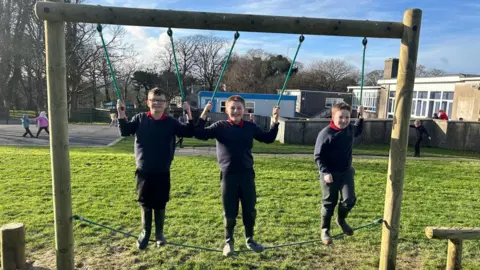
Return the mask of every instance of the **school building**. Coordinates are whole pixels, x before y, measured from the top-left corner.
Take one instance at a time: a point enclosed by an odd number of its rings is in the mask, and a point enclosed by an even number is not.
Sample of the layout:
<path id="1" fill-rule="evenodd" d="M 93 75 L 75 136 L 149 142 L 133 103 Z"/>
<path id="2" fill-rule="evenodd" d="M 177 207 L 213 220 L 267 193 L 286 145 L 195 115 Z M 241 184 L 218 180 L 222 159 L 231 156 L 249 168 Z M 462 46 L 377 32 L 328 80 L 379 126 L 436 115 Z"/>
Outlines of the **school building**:
<path id="1" fill-rule="evenodd" d="M 427 118 L 432 118 L 433 114 L 438 112 L 439 108 L 443 109 L 451 120 L 457 120 L 461 118 L 465 121 L 480 121 L 480 75 L 457 74 L 432 77 L 419 77 L 415 78 L 411 117 L 416 119 Z M 397 81 L 396 74 L 398 70 L 398 59 L 389 59 L 386 61 L 384 78 L 377 81 L 379 86 L 364 87 L 363 92 L 362 103 L 366 113 L 366 117 L 384 119 L 393 118 L 394 112 L 395 97 L 397 89 Z M 360 86 L 349 86 L 347 91 L 353 93 L 352 108 L 357 108 L 360 97 Z"/>
<path id="2" fill-rule="evenodd" d="M 245 99 L 246 104 L 245 109 L 245 114 L 251 114 L 262 116 L 271 116 L 273 107 L 276 106 L 280 95 L 274 94 L 243 93 L 223 92 L 217 92 L 215 95 L 215 99 L 212 108 L 212 112 L 225 112 L 225 103 L 228 98 L 233 95 L 238 95 Z M 284 95 L 281 100 L 280 105 L 280 116 L 291 118 L 295 116 L 295 108 L 297 97 L 295 96 L 286 96 Z M 198 92 L 198 107 L 203 109 L 208 102 L 211 101 L 213 92 L 207 91 Z"/>

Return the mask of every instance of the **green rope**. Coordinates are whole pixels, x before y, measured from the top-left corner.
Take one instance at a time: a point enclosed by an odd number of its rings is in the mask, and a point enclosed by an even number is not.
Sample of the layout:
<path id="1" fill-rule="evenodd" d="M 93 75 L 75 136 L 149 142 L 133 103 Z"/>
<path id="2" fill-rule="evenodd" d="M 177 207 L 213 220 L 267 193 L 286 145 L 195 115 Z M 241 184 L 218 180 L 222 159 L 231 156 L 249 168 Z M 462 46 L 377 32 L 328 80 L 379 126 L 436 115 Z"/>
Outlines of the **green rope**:
<path id="1" fill-rule="evenodd" d="M 136 238 L 138 237 L 130 233 L 121 231 L 95 222 L 91 221 L 80 216 L 74 215 L 72 218 L 75 220 L 83 221 L 84 222 L 97 226 L 116 232 L 132 238 Z M 202 250 L 206 251 L 217 252 L 222 252 L 222 250 L 213 249 L 196 246 L 194 246 L 183 244 L 168 242 L 164 244 L 174 246 L 183 247 Z M 150 239 L 149 242 L 154 242 L 156 241 Z"/>
<path id="2" fill-rule="evenodd" d="M 173 38 L 173 33 L 170 27 L 167 32 L 167 33 L 170 38 L 172 49 L 175 65 L 177 78 L 179 86 L 181 97 L 182 104 L 184 103 L 185 99 L 182 82 L 180 76 L 179 67 L 178 69 L 178 64 L 176 56 L 174 43 Z"/>
<path id="3" fill-rule="evenodd" d="M 132 238 L 136 238 L 138 237 L 130 233 L 121 231 L 89 220 L 84 218 L 80 216 L 74 215 L 72 219 L 81 221 L 113 231 L 124 235 Z M 276 249 L 288 246 L 301 245 L 309 243 L 319 242 L 323 240 L 319 239 L 315 239 L 313 240 L 304 241 L 300 242 L 296 242 L 267 247 L 263 248 L 266 250 L 272 249 Z M 221 250 L 214 249 L 202 247 L 183 244 L 168 242 L 164 244 L 175 246 L 195 249 L 213 252 L 224 252 Z M 352 229 L 354 231 L 369 227 L 383 223 L 383 219 L 378 219 L 372 222 Z M 343 237 L 345 233 L 341 233 L 330 237 L 333 239 L 338 239 Z M 250 252 L 253 250 L 245 249 L 243 250 L 239 250 L 235 252 L 236 254 L 241 253 Z M 150 239 L 149 242 L 156 242 Z"/>
<path id="4" fill-rule="evenodd" d="M 288 72 L 283 85 L 281 93 L 277 102 L 277 106 L 279 106 L 284 92 L 287 84 L 289 80 L 293 66 L 294 64 L 300 48 L 305 38 L 304 39 L 303 33 L 299 38 L 299 43 L 294 57 L 289 68 Z"/>
<path id="5" fill-rule="evenodd" d="M 322 241 L 322 239 L 313 239 L 315 240 L 310 240 L 298 242 L 276 245 L 277 246 L 264 247 L 264 250 L 275 249 L 276 249 L 288 246 L 300 245 Z M 372 222 L 355 228 L 352 228 L 353 232 L 364 228 L 371 227 L 383 223 L 383 219 L 378 219 Z M 333 239 L 338 239 L 343 237 L 345 233 L 341 233 L 330 237 Z M 241 250 L 234 252 L 237 253 L 251 252 L 253 250 L 245 249 Z"/>
<path id="6" fill-rule="evenodd" d="M 101 24 L 97 24 L 97 30 L 101 38 L 102 43 L 106 58 L 110 71 L 110 72 L 114 86 L 116 91 L 117 97 L 118 99 L 122 100 L 121 92 L 120 91 L 116 80 L 114 71 L 110 61 L 108 52 L 106 46 L 103 36 L 102 32 L 102 28 Z"/>
<path id="7" fill-rule="evenodd" d="M 362 66 L 361 77 L 360 94 L 360 98 L 359 105 L 362 105 L 363 94 L 364 80 L 364 71 L 365 59 L 365 55 L 367 43 L 368 42 L 366 37 L 362 40 L 363 48 L 363 55 Z"/>
<path id="8" fill-rule="evenodd" d="M 240 35 L 237 30 L 237 32 L 234 35 L 234 40 L 229 52 L 229 53 L 225 61 L 221 72 L 215 88 L 212 96 L 211 100 L 212 104 L 219 86 L 222 79 L 227 66 L 232 53 L 234 47 L 236 43 L 236 42 Z"/>

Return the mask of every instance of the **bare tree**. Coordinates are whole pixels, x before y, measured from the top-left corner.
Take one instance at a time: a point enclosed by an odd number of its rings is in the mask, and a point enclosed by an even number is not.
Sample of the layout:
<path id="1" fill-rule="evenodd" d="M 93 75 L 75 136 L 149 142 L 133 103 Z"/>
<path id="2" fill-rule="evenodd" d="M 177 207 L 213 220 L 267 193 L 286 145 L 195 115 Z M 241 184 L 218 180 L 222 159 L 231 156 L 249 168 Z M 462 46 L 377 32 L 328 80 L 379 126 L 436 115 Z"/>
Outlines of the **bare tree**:
<path id="1" fill-rule="evenodd" d="M 207 85 L 208 89 L 213 90 L 216 84 L 224 62 L 226 57 L 226 47 L 227 43 L 225 39 L 212 35 L 208 36 L 199 36 L 198 41 L 198 45 L 196 53 L 195 64 L 195 72 L 198 77 Z"/>
<path id="2" fill-rule="evenodd" d="M 364 80 L 364 85 L 367 86 L 377 86 L 378 84 L 378 80 L 382 79 L 384 74 L 384 71 L 382 70 L 373 70 L 365 75 Z"/>
<path id="3" fill-rule="evenodd" d="M 325 60 L 318 61 L 313 64 L 311 68 L 313 70 L 321 71 L 325 76 L 327 80 L 325 85 L 327 89 L 332 91 L 341 90 L 346 90 L 344 89 L 339 89 L 339 82 L 347 77 L 351 76 L 356 71 L 354 67 L 344 60 L 336 59 L 329 59 Z"/>

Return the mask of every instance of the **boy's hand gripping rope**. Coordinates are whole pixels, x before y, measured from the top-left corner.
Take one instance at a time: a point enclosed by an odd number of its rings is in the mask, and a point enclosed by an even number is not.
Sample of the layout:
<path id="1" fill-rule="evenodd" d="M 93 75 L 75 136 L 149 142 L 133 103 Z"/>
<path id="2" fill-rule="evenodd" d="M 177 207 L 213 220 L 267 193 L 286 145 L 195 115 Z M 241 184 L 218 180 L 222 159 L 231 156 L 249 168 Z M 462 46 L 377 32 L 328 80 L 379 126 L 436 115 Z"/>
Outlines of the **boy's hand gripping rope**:
<path id="1" fill-rule="evenodd" d="M 227 66 L 232 53 L 234 47 L 236 43 L 236 42 L 240 35 L 238 31 L 236 31 L 236 32 L 234 35 L 234 40 L 231 47 L 228 55 L 225 61 L 221 72 L 212 96 L 211 100 L 212 104 L 219 86 L 222 79 Z"/>
<path id="2" fill-rule="evenodd" d="M 103 36 L 102 31 L 103 29 L 101 24 L 97 24 L 97 30 L 100 36 L 105 54 L 106 59 L 108 64 L 111 76 L 115 89 L 117 95 L 117 99 L 122 100 L 121 92 L 120 91 L 116 80 L 114 71 L 110 61 L 109 56 L 105 42 Z M 122 107 L 121 110 L 123 111 L 125 108 Z"/>
<path id="3" fill-rule="evenodd" d="M 294 57 L 289 68 L 288 72 L 283 85 L 279 98 L 277 102 L 277 106 L 280 106 L 281 99 L 285 90 L 287 84 L 290 78 L 291 72 L 300 48 L 305 38 L 304 39 L 303 33 L 299 38 L 299 43 Z"/>

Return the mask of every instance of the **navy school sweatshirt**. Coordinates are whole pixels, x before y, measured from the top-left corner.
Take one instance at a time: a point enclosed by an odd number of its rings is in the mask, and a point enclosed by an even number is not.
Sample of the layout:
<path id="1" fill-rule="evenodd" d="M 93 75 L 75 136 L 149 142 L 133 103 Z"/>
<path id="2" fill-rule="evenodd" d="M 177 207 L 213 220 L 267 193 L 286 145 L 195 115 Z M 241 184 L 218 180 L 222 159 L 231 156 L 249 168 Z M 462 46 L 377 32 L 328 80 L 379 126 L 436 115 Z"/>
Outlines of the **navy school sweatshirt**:
<path id="1" fill-rule="evenodd" d="M 155 120 L 151 118 L 150 113 L 139 113 L 128 122 L 124 119 L 119 119 L 119 128 L 121 136 L 126 136 L 135 135 L 134 150 L 136 161 L 136 169 L 150 173 L 154 173 L 169 172 L 171 164 L 174 158 L 175 146 L 175 136 L 182 137 L 193 137 L 194 125 L 192 119 L 185 125 L 180 123 L 175 119 L 164 114 L 160 120 Z"/>
<path id="2" fill-rule="evenodd" d="M 221 170 L 225 172 L 241 172 L 247 169 L 253 169 L 254 160 L 251 151 L 254 139 L 260 142 L 267 143 L 274 143 L 278 132 L 278 123 L 272 124 L 270 131 L 264 131 L 254 123 L 249 121 L 243 121 L 238 124 L 235 124 L 227 120 L 218 121 L 205 128 L 205 120 L 200 118 L 195 128 L 194 136 L 201 140 L 216 139 L 216 145 L 217 161 Z"/>
<path id="3" fill-rule="evenodd" d="M 357 137 L 361 135 L 363 128 L 363 118 L 357 120 L 354 124 L 352 123 L 344 129 L 339 129 L 334 126 L 332 122 L 318 133 L 314 151 L 314 158 L 320 172 L 322 173 L 343 172 L 351 168 L 352 162 L 352 149 L 355 137 Z"/>

